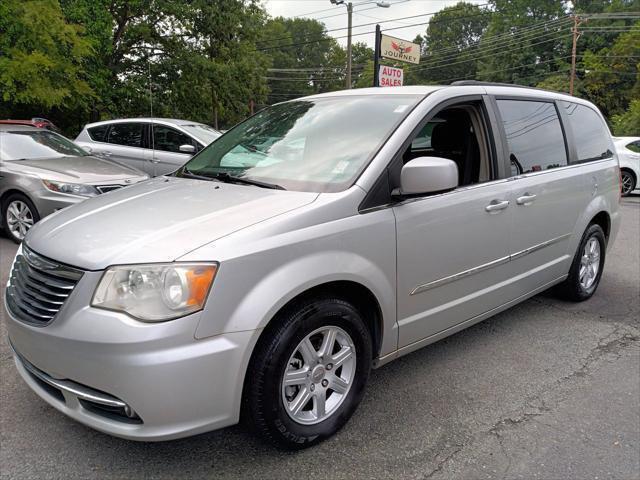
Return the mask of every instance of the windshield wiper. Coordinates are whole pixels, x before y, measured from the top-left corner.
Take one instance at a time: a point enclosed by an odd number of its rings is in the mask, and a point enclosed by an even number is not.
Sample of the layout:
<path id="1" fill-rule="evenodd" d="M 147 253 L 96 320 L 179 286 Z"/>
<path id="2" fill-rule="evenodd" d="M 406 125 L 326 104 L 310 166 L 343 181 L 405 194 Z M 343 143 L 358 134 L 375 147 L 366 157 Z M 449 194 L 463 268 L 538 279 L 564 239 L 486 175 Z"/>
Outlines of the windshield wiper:
<path id="1" fill-rule="evenodd" d="M 233 176 L 226 172 L 218 172 L 220 173 L 213 174 L 211 178 L 221 181 L 225 183 L 240 183 L 244 184 L 257 186 L 263 188 L 275 189 L 280 190 L 286 190 L 285 188 L 279 185 L 275 184 L 251 179 L 243 177 Z"/>
<path id="2" fill-rule="evenodd" d="M 184 167 L 180 173 L 180 177 L 181 176 L 194 179 L 210 181 L 215 177 L 205 175 L 201 175 L 195 174 L 190 171 L 185 167 Z M 178 173 L 177 171 L 174 175 Z"/>

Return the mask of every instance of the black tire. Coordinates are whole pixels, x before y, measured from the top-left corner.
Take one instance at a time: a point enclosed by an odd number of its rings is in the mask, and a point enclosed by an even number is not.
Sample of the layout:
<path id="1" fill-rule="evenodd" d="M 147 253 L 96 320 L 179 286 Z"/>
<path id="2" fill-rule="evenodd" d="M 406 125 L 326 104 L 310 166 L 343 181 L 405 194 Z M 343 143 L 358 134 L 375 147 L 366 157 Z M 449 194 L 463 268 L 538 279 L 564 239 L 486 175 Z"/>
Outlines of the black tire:
<path id="1" fill-rule="evenodd" d="M 282 448 L 297 450 L 312 446 L 335 434 L 349 419 L 362 399 L 371 367 L 372 351 L 370 334 L 358 310 L 347 301 L 328 295 L 296 302 L 279 314 L 263 334 L 254 351 L 246 376 L 243 401 L 244 417 L 264 438 Z M 297 422 L 288 415 L 282 396 L 282 380 L 290 358 L 302 340 L 317 329 L 326 326 L 339 327 L 350 336 L 356 351 L 355 377 L 342 403 L 324 421 L 311 425 L 305 425 Z"/>
<path id="2" fill-rule="evenodd" d="M 629 196 L 634 189 L 635 191 L 637 179 L 632 171 L 626 169 L 622 169 L 621 172 L 622 190 L 621 192 L 622 196 Z M 627 186 L 625 188 L 625 182 Z"/>
<path id="3" fill-rule="evenodd" d="M 14 235 L 9 228 L 7 217 L 7 211 L 10 204 L 16 200 L 23 202 L 30 210 L 33 220 L 34 226 L 40 219 L 40 215 L 32 201 L 27 197 L 20 193 L 13 193 L 3 200 L 1 207 L 2 219 L 2 225 L 8 238 L 18 245 L 23 240 Z"/>
<path id="4" fill-rule="evenodd" d="M 604 268 L 606 252 L 606 239 L 602 228 L 596 224 L 591 224 L 584 233 L 573 260 L 567 279 L 556 287 L 556 292 L 559 297 L 569 301 L 580 302 L 589 299 L 595 292 L 599 284 L 602 274 Z M 580 282 L 580 275 L 581 261 L 585 247 L 591 238 L 595 238 L 599 244 L 600 250 L 598 271 L 592 284 L 586 289 Z"/>

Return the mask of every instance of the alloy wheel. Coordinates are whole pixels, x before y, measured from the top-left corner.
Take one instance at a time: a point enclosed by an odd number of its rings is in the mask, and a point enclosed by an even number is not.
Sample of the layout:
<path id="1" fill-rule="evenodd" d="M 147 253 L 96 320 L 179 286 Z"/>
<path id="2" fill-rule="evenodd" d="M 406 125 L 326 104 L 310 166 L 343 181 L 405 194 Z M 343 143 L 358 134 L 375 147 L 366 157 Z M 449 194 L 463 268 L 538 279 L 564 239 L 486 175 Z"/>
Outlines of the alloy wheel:
<path id="1" fill-rule="evenodd" d="M 8 205 L 6 213 L 6 224 L 9 231 L 12 236 L 19 240 L 23 240 L 27 232 L 34 224 L 34 217 L 33 213 L 27 204 L 20 200 L 14 200 Z"/>
<path id="2" fill-rule="evenodd" d="M 600 266 L 600 244 L 597 238 L 591 237 L 586 243 L 582 255 L 580 264 L 579 275 L 578 275 L 580 284 L 586 291 L 593 285 L 596 280 Z"/>
<path id="3" fill-rule="evenodd" d="M 628 195 L 633 190 L 634 186 L 634 181 L 633 176 L 628 172 L 624 171 L 621 173 L 622 183 L 622 194 L 624 195 Z"/>
<path id="4" fill-rule="evenodd" d="M 282 401 L 288 414 L 295 422 L 305 425 L 311 425 L 319 423 L 331 416 L 345 400 L 354 381 L 356 370 L 356 352 L 354 343 L 348 333 L 336 326 L 325 326 L 313 331 L 300 342 L 289 359 L 282 380 Z"/>

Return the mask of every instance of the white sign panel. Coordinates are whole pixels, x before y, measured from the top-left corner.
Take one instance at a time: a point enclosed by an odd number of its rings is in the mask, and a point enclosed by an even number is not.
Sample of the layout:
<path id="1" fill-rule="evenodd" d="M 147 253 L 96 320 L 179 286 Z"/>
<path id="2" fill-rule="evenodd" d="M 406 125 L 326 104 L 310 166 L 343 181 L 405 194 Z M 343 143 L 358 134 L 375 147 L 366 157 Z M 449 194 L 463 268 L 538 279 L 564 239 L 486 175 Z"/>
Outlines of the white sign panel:
<path id="1" fill-rule="evenodd" d="M 417 44 L 393 37 L 385 35 L 381 35 L 381 56 L 389 59 L 411 63 L 415 64 L 419 64 L 420 58 L 420 46 Z"/>
<path id="2" fill-rule="evenodd" d="M 383 65 L 379 67 L 379 83 L 381 87 L 395 87 L 403 85 L 403 70 L 400 68 L 391 67 Z"/>

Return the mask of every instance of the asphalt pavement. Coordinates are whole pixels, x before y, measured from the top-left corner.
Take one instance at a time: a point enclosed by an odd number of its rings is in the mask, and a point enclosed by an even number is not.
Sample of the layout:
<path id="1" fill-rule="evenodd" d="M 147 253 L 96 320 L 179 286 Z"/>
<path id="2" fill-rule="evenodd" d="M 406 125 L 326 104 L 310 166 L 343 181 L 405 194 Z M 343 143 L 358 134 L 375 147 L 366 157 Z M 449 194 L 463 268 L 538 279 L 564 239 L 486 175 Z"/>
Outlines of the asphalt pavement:
<path id="1" fill-rule="evenodd" d="M 137 443 L 114 438 L 78 424 L 52 408 L 30 391 L 17 374 L 6 339 L 6 313 L 0 312 L 0 478 L 121 479 L 145 478 L 332 479 L 388 478 L 435 479 L 640 479 L 640 195 L 622 200 L 623 222 L 619 237 L 607 257 L 605 271 L 597 294 L 589 301 L 577 304 L 562 302 L 544 293 L 473 327 L 409 355 L 373 372 L 364 401 L 347 426 L 337 436 L 314 448 L 297 453 L 281 452 L 261 442 L 243 427 L 237 426 L 182 440 L 159 443 Z M 0 237 L 0 280 L 4 286 L 16 245 Z"/>

